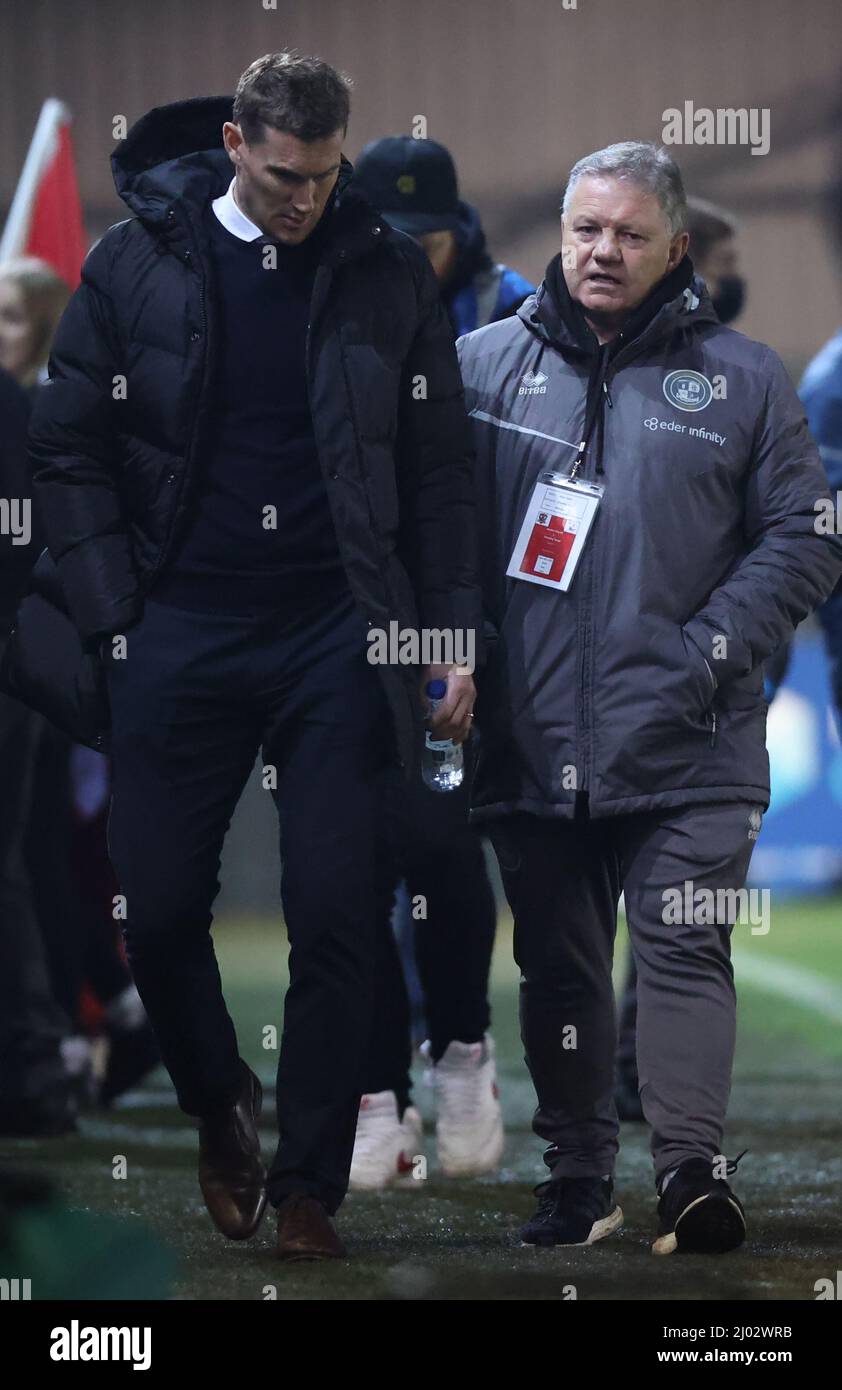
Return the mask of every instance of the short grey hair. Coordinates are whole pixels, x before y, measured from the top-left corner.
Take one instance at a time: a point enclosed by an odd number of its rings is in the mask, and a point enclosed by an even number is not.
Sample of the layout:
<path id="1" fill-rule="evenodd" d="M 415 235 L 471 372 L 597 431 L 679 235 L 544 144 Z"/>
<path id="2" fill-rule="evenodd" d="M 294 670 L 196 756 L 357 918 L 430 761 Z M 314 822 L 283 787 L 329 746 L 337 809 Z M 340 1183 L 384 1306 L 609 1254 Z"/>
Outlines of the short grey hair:
<path id="1" fill-rule="evenodd" d="M 687 229 L 687 200 L 679 167 L 667 150 L 650 142 L 625 141 L 616 143 L 582 158 L 571 169 L 563 196 L 562 213 L 567 216 L 573 192 L 579 180 L 586 176 L 618 177 L 627 179 L 646 191 L 655 194 L 663 211 L 672 237 Z"/>

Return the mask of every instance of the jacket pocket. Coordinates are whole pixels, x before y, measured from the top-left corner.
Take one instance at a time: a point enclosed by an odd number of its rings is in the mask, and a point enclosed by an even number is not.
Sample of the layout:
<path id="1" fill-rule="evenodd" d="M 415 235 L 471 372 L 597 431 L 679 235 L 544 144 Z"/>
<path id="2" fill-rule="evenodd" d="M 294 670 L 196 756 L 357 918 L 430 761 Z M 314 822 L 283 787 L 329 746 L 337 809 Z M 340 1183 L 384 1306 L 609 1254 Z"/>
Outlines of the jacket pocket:
<path id="1" fill-rule="evenodd" d="M 682 626 L 681 635 L 688 661 L 696 674 L 699 707 L 703 711 L 708 711 L 718 689 L 719 684 L 710 663 L 692 638 L 688 636 Z"/>
<path id="2" fill-rule="evenodd" d="M 751 711 L 765 704 L 763 670 L 759 664 L 749 675 L 735 678 L 727 682 L 722 691 L 722 701 L 727 709 L 735 711 Z"/>

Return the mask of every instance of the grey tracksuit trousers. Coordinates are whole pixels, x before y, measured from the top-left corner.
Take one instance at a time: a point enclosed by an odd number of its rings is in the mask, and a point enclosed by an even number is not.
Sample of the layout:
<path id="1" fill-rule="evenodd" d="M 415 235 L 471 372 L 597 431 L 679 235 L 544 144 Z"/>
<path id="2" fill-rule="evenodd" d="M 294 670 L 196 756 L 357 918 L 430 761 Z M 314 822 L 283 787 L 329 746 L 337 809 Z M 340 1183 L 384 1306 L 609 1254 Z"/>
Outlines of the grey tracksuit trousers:
<path id="1" fill-rule="evenodd" d="M 544 1160 L 557 1177 L 610 1174 L 618 1147 L 618 1124 L 613 1099 L 616 1026 L 611 970 L 619 896 L 624 891 L 630 937 L 638 972 L 637 1055 L 642 1106 L 651 1128 L 656 1179 L 687 1157 L 710 1157 L 720 1152 L 734 1054 L 736 1001 L 730 957 L 730 932 L 742 906 L 732 891 L 742 889 L 761 819 L 756 804 L 734 802 L 692 805 L 613 818 L 560 821 L 519 814 L 488 825 L 514 920 L 514 954 L 521 971 L 521 1034 L 538 1101 L 533 1129 L 550 1144 Z M 736 928 L 750 939 L 748 919 Z"/>

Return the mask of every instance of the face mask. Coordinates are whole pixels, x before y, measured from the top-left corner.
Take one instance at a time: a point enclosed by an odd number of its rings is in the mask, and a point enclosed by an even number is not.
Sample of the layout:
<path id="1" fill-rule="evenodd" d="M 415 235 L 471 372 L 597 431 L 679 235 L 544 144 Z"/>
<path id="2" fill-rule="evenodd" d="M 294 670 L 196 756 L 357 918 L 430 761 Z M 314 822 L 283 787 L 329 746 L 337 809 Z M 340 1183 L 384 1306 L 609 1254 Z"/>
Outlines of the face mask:
<path id="1" fill-rule="evenodd" d="M 718 292 L 712 299 L 713 307 L 721 323 L 726 324 L 737 318 L 744 308 L 746 296 L 745 281 L 741 276 L 734 275 L 720 277 Z"/>

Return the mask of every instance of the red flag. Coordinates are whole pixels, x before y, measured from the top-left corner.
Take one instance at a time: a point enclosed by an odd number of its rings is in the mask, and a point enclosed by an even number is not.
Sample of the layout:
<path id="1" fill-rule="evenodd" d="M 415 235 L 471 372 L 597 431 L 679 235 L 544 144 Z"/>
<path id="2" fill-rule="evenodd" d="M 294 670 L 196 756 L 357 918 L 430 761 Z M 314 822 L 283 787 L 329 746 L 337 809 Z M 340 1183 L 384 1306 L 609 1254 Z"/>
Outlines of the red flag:
<path id="1" fill-rule="evenodd" d="M 55 98 L 49 98 L 43 105 L 0 243 L 0 263 L 13 257 L 29 255 L 43 258 L 74 290 L 79 283 L 81 267 L 87 248 L 82 219 L 78 186 L 70 130 L 71 119 L 68 108 Z"/>

